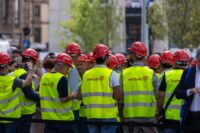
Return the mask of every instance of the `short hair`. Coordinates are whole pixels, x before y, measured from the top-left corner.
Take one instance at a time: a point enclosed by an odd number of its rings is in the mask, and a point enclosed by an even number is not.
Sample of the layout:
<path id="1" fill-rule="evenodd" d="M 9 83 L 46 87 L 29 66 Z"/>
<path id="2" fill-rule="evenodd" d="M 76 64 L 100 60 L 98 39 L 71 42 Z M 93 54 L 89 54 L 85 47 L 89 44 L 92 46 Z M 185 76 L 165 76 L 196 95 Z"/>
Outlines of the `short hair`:
<path id="1" fill-rule="evenodd" d="M 198 49 L 197 47 L 196 54 L 196 58 L 200 56 L 200 46 Z"/>

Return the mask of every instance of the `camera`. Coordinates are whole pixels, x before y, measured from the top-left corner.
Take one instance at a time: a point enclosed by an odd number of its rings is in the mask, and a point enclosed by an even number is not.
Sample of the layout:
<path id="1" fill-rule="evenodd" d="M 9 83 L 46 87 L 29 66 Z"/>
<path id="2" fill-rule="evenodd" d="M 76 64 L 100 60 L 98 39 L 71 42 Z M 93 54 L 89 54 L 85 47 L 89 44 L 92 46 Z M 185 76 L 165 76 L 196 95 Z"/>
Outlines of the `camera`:
<path id="1" fill-rule="evenodd" d="M 18 68 L 22 68 L 26 70 L 28 70 L 28 65 L 25 63 L 17 63 L 16 67 Z"/>

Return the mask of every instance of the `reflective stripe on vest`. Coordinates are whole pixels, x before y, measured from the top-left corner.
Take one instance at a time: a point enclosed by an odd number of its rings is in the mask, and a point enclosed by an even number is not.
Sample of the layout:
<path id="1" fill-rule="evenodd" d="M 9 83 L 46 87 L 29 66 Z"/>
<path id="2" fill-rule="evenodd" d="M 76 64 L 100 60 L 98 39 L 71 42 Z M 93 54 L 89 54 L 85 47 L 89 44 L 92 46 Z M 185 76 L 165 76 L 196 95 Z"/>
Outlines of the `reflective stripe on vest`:
<path id="1" fill-rule="evenodd" d="M 24 94 L 20 88 L 17 88 L 20 90 L 20 94 L 21 94 L 19 98 L 21 107 L 21 113 L 25 115 L 32 114 L 34 114 L 36 111 L 36 103 L 33 101 L 26 98 Z M 13 76 L 15 77 L 18 78 L 27 72 L 25 71 L 27 70 L 20 68 L 16 70 L 12 73 L 12 77 Z M 35 92 L 35 87 L 33 81 L 32 84 L 32 88 Z"/>
<path id="2" fill-rule="evenodd" d="M 166 86 L 167 84 L 166 92 L 164 100 L 164 104 L 166 104 L 172 94 L 174 90 L 178 84 L 181 78 L 183 71 L 184 70 L 178 69 L 173 69 L 173 70 L 165 72 Z M 181 99 L 176 99 L 176 97 L 174 97 L 171 102 L 166 111 L 165 114 L 166 119 L 175 120 L 180 120 L 180 112 L 182 101 Z"/>
<path id="3" fill-rule="evenodd" d="M 64 109 L 60 109 L 50 108 L 52 109 L 46 108 L 41 108 L 42 113 L 43 112 L 47 112 L 58 113 L 64 113 L 69 112 L 73 109 L 70 107 Z"/>
<path id="4" fill-rule="evenodd" d="M 94 92 L 92 93 L 86 93 L 82 95 L 83 97 L 96 96 L 110 97 L 113 95 L 109 93 L 98 92 Z"/>
<path id="5" fill-rule="evenodd" d="M 15 78 L 7 75 L 5 76 L 0 76 L 0 117 L 15 118 L 19 118 L 21 115 L 19 101 L 19 97 L 18 99 L 19 94 L 18 94 L 17 90 L 13 91 L 12 88 Z M 6 121 L 1 121 L 1 122 L 6 123 L 11 123 Z"/>
<path id="6" fill-rule="evenodd" d="M 61 103 L 63 102 L 60 102 L 59 94 L 57 90 L 57 86 L 60 80 L 64 75 L 63 75 L 60 73 L 53 73 L 49 72 L 44 75 L 43 76 L 40 83 L 40 88 L 39 92 L 41 97 L 40 100 L 41 107 L 42 113 L 42 119 L 51 120 L 74 120 L 74 116 L 72 110 L 72 105 L 71 100 L 67 102 Z"/>
<path id="7" fill-rule="evenodd" d="M 91 108 L 113 108 L 117 105 L 115 104 L 89 104 L 84 106 L 86 109 Z"/>
<path id="8" fill-rule="evenodd" d="M 85 73 L 83 76 L 83 80 L 81 88 L 82 97 L 82 101 L 85 109 L 85 113 L 86 117 L 90 119 L 93 118 L 105 119 L 108 118 L 117 118 L 117 114 L 118 112 L 116 106 L 116 102 L 113 98 L 113 90 L 110 85 L 110 77 L 113 71 L 105 67 L 95 67 L 85 72 Z"/>
<path id="9" fill-rule="evenodd" d="M 140 107 L 146 106 L 147 107 L 151 107 L 156 105 L 156 103 L 145 103 L 139 102 L 141 103 L 126 103 L 125 102 L 124 107 L 137 107 L 142 106 Z"/>
<path id="10" fill-rule="evenodd" d="M 122 74 L 124 96 L 124 100 L 123 117 L 126 118 L 144 117 L 148 118 L 149 117 L 153 117 L 155 116 L 156 102 L 154 89 L 153 84 L 153 70 L 149 69 L 148 67 L 142 66 L 134 66 L 123 70 L 123 76 Z"/>

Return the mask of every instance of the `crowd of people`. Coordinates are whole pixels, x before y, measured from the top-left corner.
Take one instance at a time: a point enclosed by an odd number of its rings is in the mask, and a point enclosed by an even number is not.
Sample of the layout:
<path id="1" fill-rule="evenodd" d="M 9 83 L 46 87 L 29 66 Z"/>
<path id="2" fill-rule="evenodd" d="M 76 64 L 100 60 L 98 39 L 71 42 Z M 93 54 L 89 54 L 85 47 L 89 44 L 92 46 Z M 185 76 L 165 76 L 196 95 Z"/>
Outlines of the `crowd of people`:
<path id="1" fill-rule="evenodd" d="M 197 49 L 196 58 L 191 61 L 188 53 L 181 48 L 174 53 L 167 50 L 153 55 L 147 56 L 147 50 L 145 44 L 141 42 L 135 42 L 128 48 L 129 54 L 125 55 L 121 53 L 113 53 L 105 44 L 97 44 L 93 51 L 83 55 L 80 45 L 73 42 L 67 45 L 65 52 L 57 54 L 51 52 L 41 61 L 38 57 L 38 52 L 31 48 L 26 49 L 22 53 L 17 49 L 10 48 L 7 53 L 0 52 L 0 117 L 26 119 L 24 120 L 36 119 L 49 120 L 72 121 L 107 122 L 127 122 L 131 121 L 135 122 L 167 124 L 179 127 L 181 125 L 189 125 L 198 127 L 200 120 L 200 70 L 200 48 Z M 131 130 L 126 126 L 122 128 L 114 125 L 83 125 L 64 123 L 48 123 L 38 124 L 22 121 L 10 121 L 0 120 L 0 133 L 38 133 L 40 132 L 51 133 L 127 133 Z M 194 128 L 185 130 L 178 128 L 162 128 L 137 126 L 132 129 L 132 133 L 190 133 L 198 133 L 200 130 Z"/>

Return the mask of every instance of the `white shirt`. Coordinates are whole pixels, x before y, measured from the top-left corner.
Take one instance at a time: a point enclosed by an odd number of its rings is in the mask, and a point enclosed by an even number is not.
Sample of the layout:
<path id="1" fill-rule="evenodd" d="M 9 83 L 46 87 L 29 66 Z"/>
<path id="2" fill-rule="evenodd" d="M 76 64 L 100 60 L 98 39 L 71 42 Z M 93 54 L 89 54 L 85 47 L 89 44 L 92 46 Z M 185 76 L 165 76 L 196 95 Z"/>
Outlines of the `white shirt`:
<path id="1" fill-rule="evenodd" d="M 194 112 L 199 111 L 200 111 L 200 94 L 194 94 L 194 95 L 190 109 L 190 111 Z M 195 84 L 195 88 L 198 87 L 200 88 L 200 71 L 196 65 L 196 71 Z M 188 89 L 187 92 L 187 96 L 190 96 L 191 94 L 189 92 L 190 89 Z"/>
<path id="2" fill-rule="evenodd" d="M 112 88 L 120 85 L 119 82 L 118 75 L 117 77 L 117 72 L 113 71 L 111 74 L 110 79 L 110 84 Z M 106 65 L 96 65 L 96 67 L 106 67 Z"/>

